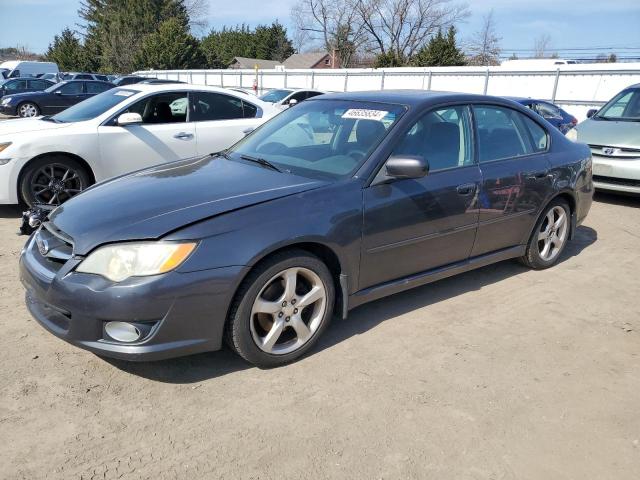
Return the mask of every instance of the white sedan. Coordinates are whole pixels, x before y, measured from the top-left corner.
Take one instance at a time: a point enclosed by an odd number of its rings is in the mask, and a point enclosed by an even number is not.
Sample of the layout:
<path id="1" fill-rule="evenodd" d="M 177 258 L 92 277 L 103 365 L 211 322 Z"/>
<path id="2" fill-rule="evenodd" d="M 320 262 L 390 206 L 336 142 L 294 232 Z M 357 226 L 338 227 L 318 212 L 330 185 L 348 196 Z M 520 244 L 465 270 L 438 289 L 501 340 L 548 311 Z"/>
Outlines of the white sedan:
<path id="1" fill-rule="evenodd" d="M 50 117 L 0 121 L 0 204 L 60 204 L 96 182 L 160 163 L 222 151 L 235 143 L 250 131 L 280 112 L 274 106 L 244 94 L 220 88 L 181 84 L 145 85 L 136 84 L 112 89 L 82 102 Z"/>

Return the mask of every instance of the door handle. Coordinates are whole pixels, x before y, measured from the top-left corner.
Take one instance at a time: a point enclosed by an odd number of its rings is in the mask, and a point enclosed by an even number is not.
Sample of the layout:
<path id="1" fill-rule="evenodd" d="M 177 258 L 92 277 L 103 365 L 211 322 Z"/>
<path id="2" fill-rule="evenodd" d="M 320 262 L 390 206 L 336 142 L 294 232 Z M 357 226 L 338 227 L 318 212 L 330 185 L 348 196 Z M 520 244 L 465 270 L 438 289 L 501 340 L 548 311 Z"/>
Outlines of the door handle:
<path id="1" fill-rule="evenodd" d="M 469 184 L 465 184 L 459 185 L 456 189 L 457 193 L 461 195 L 468 195 L 474 192 L 476 188 L 476 184 L 474 183 L 467 183 Z"/>
<path id="2" fill-rule="evenodd" d="M 243 134 L 246 136 L 247 135 L 254 131 L 256 127 L 250 127 L 243 130 Z"/>
<path id="3" fill-rule="evenodd" d="M 181 132 L 174 135 L 174 138 L 184 140 L 188 140 L 192 138 L 193 138 L 194 135 L 191 133 L 185 132 Z"/>
<path id="4" fill-rule="evenodd" d="M 549 173 L 548 171 L 544 171 L 542 172 L 536 172 L 530 173 L 526 175 L 526 178 L 530 179 L 535 180 L 543 179 L 547 177 Z"/>

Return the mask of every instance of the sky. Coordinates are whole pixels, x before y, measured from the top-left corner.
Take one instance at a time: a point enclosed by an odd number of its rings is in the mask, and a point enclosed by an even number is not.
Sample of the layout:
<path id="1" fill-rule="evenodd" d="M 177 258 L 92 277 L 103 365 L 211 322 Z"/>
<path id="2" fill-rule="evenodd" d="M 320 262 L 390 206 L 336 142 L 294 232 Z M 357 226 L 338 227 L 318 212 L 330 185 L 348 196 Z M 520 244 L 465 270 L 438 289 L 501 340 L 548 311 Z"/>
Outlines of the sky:
<path id="1" fill-rule="evenodd" d="M 493 9 L 497 32 L 500 37 L 504 55 L 516 50 L 531 49 L 536 38 L 544 34 L 551 36 L 551 48 L 565 58 L 571 53 L 577 55 L 580 51 L 562 52 L 568 48 L 581 48 L 608 47 L 620 55 L 631 54 L 640 57 L 640 0 L 474 0 L 466 2 L 471 16 L 458 26 L 460 40 L 467 40 L 481 27 L 483 16 Z M 79 21 L 77 14 L 79 0 L 0 0 L 0 17 L 2 25 L 0 29 L 0 47 L 25 46 L 38 53 L 43 53 L 55 35 L 67 26 L 74 28 Z M 210 28 L 245 23 L 253 26 L 278 20 L 291 30 L 290 10 L 297 0 L 244 0 L 235 2 L 209 0 L 208 24 Z M 522 57 L 527 53 L 516 52 Z"/>

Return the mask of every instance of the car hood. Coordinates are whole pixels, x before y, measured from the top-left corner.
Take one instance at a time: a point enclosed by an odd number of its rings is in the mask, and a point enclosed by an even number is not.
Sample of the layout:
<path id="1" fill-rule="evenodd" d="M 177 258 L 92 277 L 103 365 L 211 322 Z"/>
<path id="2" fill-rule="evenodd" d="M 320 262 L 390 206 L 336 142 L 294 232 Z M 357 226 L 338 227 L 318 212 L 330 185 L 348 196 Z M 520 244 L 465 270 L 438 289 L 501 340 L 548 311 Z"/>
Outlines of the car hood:
<path id="1" fill-rule="evenodd" d="M 0 123 L 0 136 L 37 131 L 50 130 L 58 129 L 68 127 L 72 123 L 57 123 L 43 120 L 39 118 L 21 118 L 19 119 L 13 119 L 2 121 Z"/>
<path id="2" fill-rule="evenodd" d="M 576 126 L 578 134 L 578 141 L 592 145 L 612 146 L 619 147 L 640 148 L 640 122 L 628 121 L 613 121 L 588 119 Z"/>
<path id="3" fill-rule="evenodd" d="M 73 240 L 75 254 L 84 255 L 101 244 L 132 240 L 157 239 L 173 231 L 202 220 L 260 203 L 318 188 L 327 183 L 285 173 L 281 173 L 259 166 L 217 157 L 208 156 L 202 158 L 188 159 L 165 164 L 114 179 L 94 186 L 54 210 L 48 218 L 54 227 Z"/>

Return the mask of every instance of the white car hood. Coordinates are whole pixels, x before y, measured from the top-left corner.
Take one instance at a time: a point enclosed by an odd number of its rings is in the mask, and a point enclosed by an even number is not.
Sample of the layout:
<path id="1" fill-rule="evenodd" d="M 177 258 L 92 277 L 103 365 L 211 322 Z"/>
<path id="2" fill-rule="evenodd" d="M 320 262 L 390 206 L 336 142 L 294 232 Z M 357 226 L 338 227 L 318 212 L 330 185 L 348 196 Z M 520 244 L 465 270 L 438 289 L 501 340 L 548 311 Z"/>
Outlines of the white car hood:
<path id="1" fill-rule="evenodd" d="M 0 136 L 10 135 L 18 133 L 37 132 L 39 131 L 52 130 L 68 127 L 72 123 L 57 123 L 46 121 L 36 118 L 31 119 L 27 118 L 28 119 L 13 119 L 4 121 L 0 121 Z"/>

